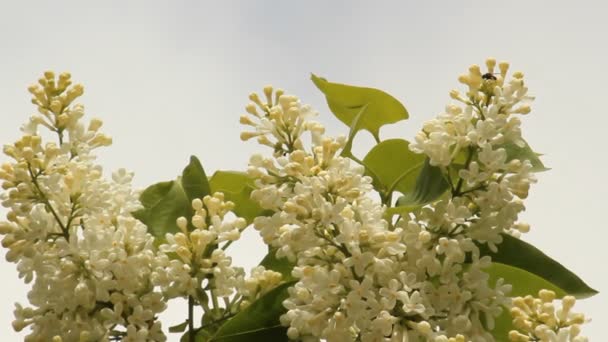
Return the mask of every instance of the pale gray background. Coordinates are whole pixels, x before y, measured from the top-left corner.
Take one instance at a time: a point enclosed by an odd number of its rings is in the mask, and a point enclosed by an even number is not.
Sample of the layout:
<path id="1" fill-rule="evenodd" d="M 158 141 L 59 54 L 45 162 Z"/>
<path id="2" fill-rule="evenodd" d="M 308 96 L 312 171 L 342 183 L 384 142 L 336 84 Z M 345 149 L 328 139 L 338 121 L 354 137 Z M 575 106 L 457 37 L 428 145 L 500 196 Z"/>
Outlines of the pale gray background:
<path id="1" fill-rule="evenodd" d="M 526 238 L 573 270 L 599 291 L 608 291 L 606 272 L 606 194 L 606 162 L 607 91 L 606 6 L 602 2 L 516 1 L 430 1 L 426 2 L 276 1 L 209 2 L 195 1 L 111 1 L 85 3 L 81 1 L 0 1 L 0 142 L 12 142 L 19 136 L 18 127 L 34 110 L 25 87 L 46 70 L 71 71 L 75 80 L 85 84 L 86 94 L 82 99 L 89 115 L 101 117 L 106 123 L 105 130 L 114 137 L 115 144 L 99 157 L 107 170 L 125 167 L 136 172 L 135 184 L 140 187 L 176 176 L 192 153 L 200 156 L 209 174 L 218 169 L 244 169 L 249 154 L 260 149 L 256 145 L 240 143 L 238 117 L 242 113 L 249 92 L 269 83 L 285 88 L 316 107 L 332 134 L 346 131 L 329 113 L 322 97 L 309 80 L 310 71 L 340 82 L 373 86 L 386 90 L 401 100 L 411 112 L 411 120 L 383 130 L 381 135 L 410 138 L 423 122 L 438 114 L 449 100 L 448 91 L 458 85 L 456 79 L 472 63 L 482 64 L 488 55 L 511 61 L 514 68 L 525 72 L 530 89 L 537 97 L 532 114 L 525 118 L 524 132 L 532 147 L 546 154 L 543 161 L 554 170 L 542 174 L 529 199 L 524 219 L 532 224 L 532 231 Z M 3 341 L 22 340 L 11 328 L 13 302 L 25 302 L 26 287 L 16 277 L 14 266 L 0 259 L 0 335 Z M 606 337 L 605 294 L 601 294 L 578 305 L 595 320 L 584 331 L 595 342 Z M 263 250 L 254 231 L 234 251 L 235 262 L 249 268 L 261 258 Z M 178 303 L 162 317 L 171 323 L 183 321 L 186 306 Z M 367 136 L 358 146 L 361 152 L 370 140 Z"/>

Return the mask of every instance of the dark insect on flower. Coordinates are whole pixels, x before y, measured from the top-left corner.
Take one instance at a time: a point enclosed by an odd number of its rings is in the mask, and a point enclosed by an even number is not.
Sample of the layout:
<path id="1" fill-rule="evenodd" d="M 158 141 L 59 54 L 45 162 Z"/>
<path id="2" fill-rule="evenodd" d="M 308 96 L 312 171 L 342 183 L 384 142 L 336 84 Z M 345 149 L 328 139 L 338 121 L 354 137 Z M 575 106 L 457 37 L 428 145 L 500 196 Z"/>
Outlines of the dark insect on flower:
<path id="1" fill-rule="evenodd" d="M 483 74 L 482 77 L 484 80 L 497 80 L 497 79 L 494 75 L 493 73 L 488 73 L 490 72 Z"/>

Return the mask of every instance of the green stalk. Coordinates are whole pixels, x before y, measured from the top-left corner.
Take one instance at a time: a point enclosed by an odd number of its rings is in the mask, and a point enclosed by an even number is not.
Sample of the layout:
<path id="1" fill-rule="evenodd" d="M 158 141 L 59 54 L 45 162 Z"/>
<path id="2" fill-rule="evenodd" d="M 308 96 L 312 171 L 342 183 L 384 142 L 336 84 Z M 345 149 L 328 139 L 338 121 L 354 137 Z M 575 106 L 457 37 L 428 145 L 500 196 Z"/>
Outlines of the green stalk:
<path id="1" fill-rule="evenodd" d="M 188 332 L 189 330 L 188 336 L 189 342 L 195 342 L 194 325 L 193 319 L 194 317 L 193 310 L 194 304 L 194 300 L 192 296 L 188 296 Z"/>

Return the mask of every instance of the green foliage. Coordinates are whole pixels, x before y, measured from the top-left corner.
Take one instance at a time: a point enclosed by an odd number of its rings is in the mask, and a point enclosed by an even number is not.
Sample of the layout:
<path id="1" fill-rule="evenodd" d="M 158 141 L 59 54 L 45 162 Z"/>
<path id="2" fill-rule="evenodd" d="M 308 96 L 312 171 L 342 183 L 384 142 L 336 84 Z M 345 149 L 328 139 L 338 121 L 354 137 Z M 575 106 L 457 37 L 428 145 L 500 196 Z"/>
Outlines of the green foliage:
<path id="1" fill-rule="evenodd" d="M 188 320 L 187 320 L 182 323 L 174 326 L 169 327 L 169 332 L 174 333 L 180 332 L 184 332 L 188 326 Z"/>
<path id="2" fill-rule="evenodd" d="M 197 328 L 199 329 L 194 329 L 195 342 L 208 342 L 212 336 L 212 334 L 201 328 Z M 180 342 L 190 342 L 190 331 L 186 331 L 180 338 Z"/>
<path id="3" fill-rule="evenodd" d="M 542 162 L 539 158 L 540 154 L 534 152 L 529 145 L 525 141 L 523 147 L 517 146 L 515 143 L 512 142 L 498 146 L 505 149 L 507 153 L 507 161 L 516 159 L 523 160 L 529 160 L 532 165 L 532 171 L 536 172 L 540 172 L 549 170 L 549 168 L 546 168 Z"/>
<path id="4" fill-rule="evenodd" d="M 257 203 L 250 198 L 251 193 L 255 188 L 253 181 L 246 173 L 234 171 L 216 171 L 209 181 L 213 193 L 214 192 L 220 192 L 224 193 L 226 199 L 235 203 L 235 207 L 234 211 L 236 215 L 245 218 L 249 224 L 252 222 L 254 218 L 263 215 L 264 211 Z"/>
<path id="5" fill-rule="evenodd" d="M 389 214 L 394 214 L 406 212 L 432 202 L 436 200 L 444 194 L 449 189 L 449 185 L 445 178 L 442 170 L 438 167 L 430 165 L 428 157 L 424 162 L 418 174 L 413 192 L 406 193 L 397 200 L 396 207 L 388 209 Z"/>
<path id="6" fill-rule="evenodd" d="M 409 142 L 402 139 L 389 139 L 382 142 L 373 147 L 363 159 L 363 164 L 377 177 L 374 180 L 376 190 L 387 193 L 390 193 L 395 190 L 404 194 L 408 194 L 414 191 L 417 178 L 425 162 L 425 156 L 421 154 L 417 154 L 409 150 Z"/>
<path id="7" fill-rule="evenodd" d="M 285 281 L 290 281 L 295 280 L 291 274 L 291 273 L 296 263 L 291 262 L 286 258 L 282 258 L 278 259 L 276 256 L 276 249 L 269 248 L 269 252 L 263 259 L 260 263 L 260 265 L 265 267 L 265 268 L 282 274 Z"/>
<path id="8" fill-rule="evenodd" d="M 558 287 L 554 284 L 540 277 L 525 270 L 515 267 L 497 262 L 492 262 L 491 266 L 484 270 L 489 274 L 490 278 L 489 283 L 494 285 L 499 278 L 503 278 L 506 283 L 512 284 L 513 288 L 509 296 L 523 296 L 530 295 L 537 296 L 538 292 L 543 289 L 554 291 L 558 297 L 562 297 L 567 294 L 564 290 Z"/>
<path id="9" fill-rule="evenodd" d="M 515 329 L 512 321 L 512 317 L 509 311 L 505 308 L 503 308 L 503 312 L 499 316 L 495 318 L 495 323 L 493 331 L 492 329 L 492 334 L 495 339 L 495 342 L 509 342 L 508 335 L 510 331 Z"/>
<path id="10" fill-rule="evenodd" d="M 558 262 L 551 258 L 535 247 L 529 244 L 524 241 L 507 234 L 502 234 L 503 241 L 498 247 L 498 252 L 494 253 L 485 245 L 479 245 L 481 254 L 491 256 L 493 261 L 499 263 L 520 269 L 531 274 L 541 278 L 560 289 L 565 293 L 580 298 L 584 298 L 592 296 L 599 293 L 590 287 L 579 277 Z M 528 294 L 536 294 L 537 291 L 529 290 Z M 515 286 L 516 282 L 512 282 Z"/>
<path id="11" fill-rule="evenodd" d="M 257 340 L 262 341 L 288 341 L 286 334 L 286 328 L 280 325 L 279 317 L 287 311 L 281 303 L 288 297 L 287 289 L 295 283 L 289 282 L 280 285 L 267 293 L 225 323 L 209 341 L 234 342 L 245 342 Z M 207 341 L 201 338 L 199 338 L 197 334 L 197 342 Z"/>
<path id="12" fill-rule="evenodd" d="M 355 137 L 357 133 L 361 128 L 362 117 L 368 113 L 367 111 L 368 105 L 364 105 L 355 117 L 351 123 L 348 138 L 342 151 L 341 156 L 350 158 L 361 163 L 352 153 L 352 145 Z"/>
<path id="13" fill-rule="evenodd" d="M 166 233 L 177 233 L 179 229 L 176 224 L 176 218 L 183 216 L 189 217 L 191 211 L 190 204 L 179 179 L 177 181 L 161 182 L 148 187 L 141 195 L 140 200 L 145 207 L 133 213 L 134 217 L 146 224 L 149 233 L 153 235 L 158 243 L 162 242 Z"/>
<path id="14" fill-rule="evenodd" d="M 383 91 L 372 88 L 361 87 L 329 82 L 325 79 L 312 74 L 311 78 L 314 84 L 325 94 L 329 108 L 335 115 L 338 119 L 351 128 L 356 117 L 361 113 L 363 108 L 367 106 L 366 110 L 367 114 L 360 118 L 360 124 L 357 130 L 362 129 L 368 130 L 379 142 L 379 131 L 380 127 L 386 124 L 394 123 L 408 118 L 409 114 L 405 108 L 397 99 Z"/>
<path id="15" fill-rule="evenodd" d="M 486 245 L 480 245 L 481 255 L 490 255 L 493 261 L 492 265 L 487 271 L 490 275 L 490 284 L 494 284 L 498 278 L 503 278 L 514 287 L 511 296 L 523 296 L 530 295 L 537 296 L 539 290 L 546 289 L 554 291 L 560 297 L 571 295 L 581 298 L 585 298 L 593 295 L 598 292 L 591 288 L 577 276 L 559 263 L 546 255 L 535 247 L 519 239 L 503 233 L 503 241 L 500 245 L 497 253 L 492 252 Z M 495 321 L 495 329 L 491 332 L 497 341 L 508 341 L 508 332 L 513 329 L 512 318 L 509 312 L 505 310 Z"/>
<path id="16" fill-rule="evenodd" d="M 182 171 L 181 184 L 190 202 L 197 198 L 202 199 L 203 197 L 212 193 L 210 187 L 207 177 L 201 163 L 196 156 L 191 156 L 189 165 Z"/>
<path id="17" fill-rule="evenodd" d="M 490 275 L 489 282 L 490 286 L 494 286 L 499 278 L 504 279 L 506 283 L 512 284 L 513 288 L 509 295 L 514 297 L 530 295 L 537 296 L 538 292 L 543 289 L 554 291 L 560 298 L 567 294 L 566 292 L 552 283 L 534 274 L 522 269 L 497 262 L 492 262 L 491 266 L 484 270 Z M 511 314 L 505 310 L 495 321 L 495 327 L 492 331 L 493 336 L 499 341 L 508 341 L 508 332 L 513 329 Z"/>
<path id="18" fill-rule="evenodd" d="M 157 183 L 147 188 L 140 196 L 140 200 L 144 208 L 132 213 L 134 217 L 146 224 L 148 230 L 155 238 L 156 243 L 159 244 L 163 242 L 166 233 L 175 233 L 179 231 L 176 222 L 177 218 L 184 216 L 188 218 L 194 214 L 191 204 L 192 199 L 197 198 L 202 198 L 210 193 L 210 188 L 203 168 L 199 160 L 195 156 L 191 156 L 189 165 L 183 170 L 182 175 L 175 180 Z"/>

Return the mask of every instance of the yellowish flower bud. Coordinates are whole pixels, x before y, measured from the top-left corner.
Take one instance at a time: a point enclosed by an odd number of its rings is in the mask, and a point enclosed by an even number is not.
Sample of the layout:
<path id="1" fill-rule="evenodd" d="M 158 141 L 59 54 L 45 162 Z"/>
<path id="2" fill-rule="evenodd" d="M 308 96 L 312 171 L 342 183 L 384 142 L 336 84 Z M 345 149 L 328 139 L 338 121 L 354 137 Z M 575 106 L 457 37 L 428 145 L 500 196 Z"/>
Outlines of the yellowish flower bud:
<path id="1" fill-rule="evenodd" d="M 486 63 L 487 68 L 489 73 L 494 73 L 494 69 L 496 65 L 496 60 L 493 58 L 488 58 L 485 63 Z"/>
<path id="2" fill-rule="evenodd" d="M 89 131 L 92 131 L 97 132 L 99 129 L 103 124 L 103 123 L 100 119 L 94 118 L 90 121 L 88 128 Z"/>

